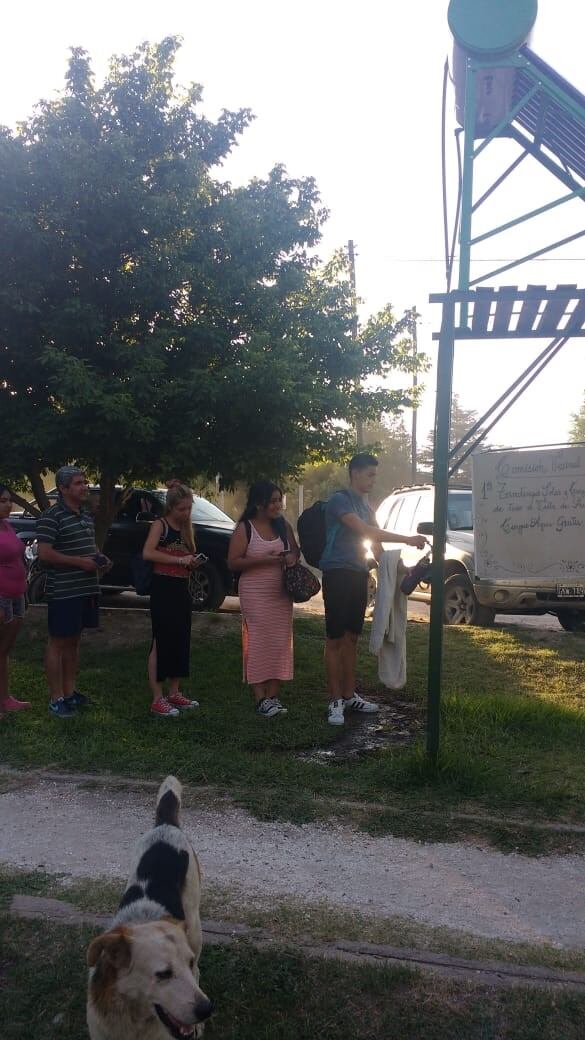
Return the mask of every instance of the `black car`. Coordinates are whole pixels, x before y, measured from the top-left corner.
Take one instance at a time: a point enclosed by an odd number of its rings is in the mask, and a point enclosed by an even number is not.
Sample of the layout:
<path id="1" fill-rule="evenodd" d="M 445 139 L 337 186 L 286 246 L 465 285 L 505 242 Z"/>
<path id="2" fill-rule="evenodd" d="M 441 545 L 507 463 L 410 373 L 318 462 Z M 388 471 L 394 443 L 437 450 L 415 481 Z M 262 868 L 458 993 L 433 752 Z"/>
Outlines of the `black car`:
<path id="1" fill-rule="evenodd" d="M 104 577 L 102 587 L 109 592 L 119 592 L 133 588 L 132 561 L 141 551 L 147 536 L 149 524 L 164 513 L 166 490 L 134 488 L 128 493 L 119 488 L 117 494 L 120 506 L 105 541 L 103 551 L 112 561 L 113 567 Z M 230 538 L 235 526 L 234 522 L 214 504 L 199 496 L 193 496 L 192 519 L 197 549 L 209 559 L 191 575 L 190 583 L 194 610 L 217 610 L 226 596 L 233 592 L 233 577 L 227 566 L 227 555 Z M 19 537 L 29 543 L 35 538 L 36 518 L 24 513 L 14 512 L 9 519 Z M 40 564 L 34 563 L 30 571 L 29 595 L 32 602 L 42 602 L 44 583 L 40 571 Z M 89 492 L 98 493 L 100 488 L 92 487 Z M 50 492 L 48 498 L 53 499 L 55 492 Z"/>

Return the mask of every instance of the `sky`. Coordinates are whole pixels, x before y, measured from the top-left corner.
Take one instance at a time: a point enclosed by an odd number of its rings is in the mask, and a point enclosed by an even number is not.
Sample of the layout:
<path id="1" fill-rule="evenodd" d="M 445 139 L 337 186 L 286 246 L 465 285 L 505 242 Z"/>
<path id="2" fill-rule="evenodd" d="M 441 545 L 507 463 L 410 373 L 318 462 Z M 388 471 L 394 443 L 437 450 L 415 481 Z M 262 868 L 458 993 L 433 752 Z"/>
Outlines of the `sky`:
<path id="1" fill-rule="evenodd" d="M 251 107 L 256 119 L 218 175 L 237 184 L 267 173 L 275 163 L 283 163 L 292 176 L 314 175 L 330 215 L 318 253 L 324 258 L 352 238 L 356 245 L 356 272 L 362 319 L 391 301 L 396 315 L 415 305 L 420 314 L 419 347 L 433 362 L 437 349 L 430 336 L 440 322 L 440 307 L 428 304 L 429 293 L 445 291 L 440 154 L 441 97 L 444 62 L 453 47 L 447 23 L 447 0 L 359 0 L 296 0 L 290 3 L 267 0 L 164 0 L 101 0 L 100 4 L 79 0 L 30 1 L 5 6 L 0 47 L 0 122 L 12 126 L 29 115 L 39 98 L 50 98 L 61 89 L 70 45 L 87 48 L 98 80 L 104 75 L 110 55 L 130 52 L 140 42 L 178 33 L 184 41 L 176 69 L 179 82 L 203 84 L 205 113 L 213 118 L 223 108 Z M 585 341 L 572 340 L 491 433 L 492 444 L 515 446 L 561 442 L 567 438 L 571 414 L 578 410 L 585 393 Z M 545 345 L 540 341 L 468 342 L 456 346 L 454 387 L 463 407 L 483 413 Z M 581 0 L 539 0 L 539 13 L 531 43 L 532 49 L 585 93 L 585 66 L 582 57 L 585 10 Z M 494 197 L 473 232 L 496 225 L 566 193 L 561 184 L 529 157 Z M 516 232 L 482 245 L 487 270 L 533 249 L 585 227 L 583 201 L 576 200 Z M 500 277 L 499 284 L 585 284 L 585 239 Z M 478 189 L 495 178 L 518 152 L 510 142 L 496 141 L 486 151 L 477 172 Z M 424 374 L 425 394 L 418 418 L 421 441 L 433 424 L 435 371 Z M 452 212 L 455 198 L 453 93 L 448 98 L 449 200 Z"/>

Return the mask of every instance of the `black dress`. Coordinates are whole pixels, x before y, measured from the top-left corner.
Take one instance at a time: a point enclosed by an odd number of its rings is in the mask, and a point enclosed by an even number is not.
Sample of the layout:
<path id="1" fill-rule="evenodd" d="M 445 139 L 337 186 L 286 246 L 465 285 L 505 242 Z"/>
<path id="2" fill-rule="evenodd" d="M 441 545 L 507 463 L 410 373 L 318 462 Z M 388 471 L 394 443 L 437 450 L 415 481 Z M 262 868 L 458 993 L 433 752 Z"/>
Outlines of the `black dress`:
<path id="1" fill-rule="evenodd" d="M 152 645 L 156 642 L 157 662 L 157 681 L 161 682 L 169 678 L 180 678 L 189 676 L 192 601 L 189 589 L 188 577 L 183 570 L 180 577 L 156 572 L 166 567 L 156 563 L 152 577 L 150 596 L 150 608 L 152 627 Z M 181 556 L 188 555 L 191 551 L 182 541 L 182 537 L 180 532 L 165 524 L 165 529 L 157 547 L 157 551 L 169 550 L 169 570 L 177 570 L 172 565 L 172 553 Z"/>

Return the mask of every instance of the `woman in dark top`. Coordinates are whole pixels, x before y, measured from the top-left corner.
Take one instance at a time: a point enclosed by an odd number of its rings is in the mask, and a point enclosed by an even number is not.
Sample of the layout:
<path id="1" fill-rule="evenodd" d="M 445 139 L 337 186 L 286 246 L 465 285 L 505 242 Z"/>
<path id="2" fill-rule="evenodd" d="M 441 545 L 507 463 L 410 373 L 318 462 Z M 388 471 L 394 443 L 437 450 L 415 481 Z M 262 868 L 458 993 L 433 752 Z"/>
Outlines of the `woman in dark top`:
<path id="1" fill-rule="evenodd" d="M 185 697 L 179 690 L 180 679 L 189 676 L 192 601 L 189 588 L 189 578 L 192 570 L 199 565 L 196 555 L 191 517 L 192 491 L 178 482 L 174 482 L 167 492 L 165 517 L 152 523 L 143 551 L 143 558 L 152 562 L 153 568 L 150 596 L 150 607 L 152 626 L 152 642 L 148 662 L 149 681 L 153 697 L 151 711 L 159 716 L 170 717 L 177 716 L 180 710 L 198 707 L 198 702 Z M 168 679 L 169 685 L 168 696 L 164 696 L 162 683 Z"/>

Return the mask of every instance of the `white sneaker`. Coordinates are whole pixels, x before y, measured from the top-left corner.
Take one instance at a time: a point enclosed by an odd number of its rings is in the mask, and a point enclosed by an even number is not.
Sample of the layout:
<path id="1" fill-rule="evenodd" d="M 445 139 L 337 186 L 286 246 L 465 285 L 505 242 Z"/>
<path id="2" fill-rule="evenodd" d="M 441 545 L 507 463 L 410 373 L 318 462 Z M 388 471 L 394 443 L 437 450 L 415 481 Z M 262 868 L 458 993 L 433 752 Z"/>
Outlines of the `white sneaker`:
<path id="1" fill-rule="evenodd" d="M 344 700 L 340 698 L 330 702 L 328 708 L 328 722 L 333 725 L 344 725 Z"/>
<path id="2" fill-rule="evenodd" d="M 269 718 L 281 712 L 281 709 L 275 704 L 274 700 L 266 697 L 265 697 L 256 704 L 255 712 L 260 716 L 265 718 Z"/>
<path id="3" fill-rule="evenodd" d="M 342 700 L 344 708 L 366 714 L 371 713 L 375 713 L 379 711 L 379 705 L 364 699 L 355 692 L 352 698 Z"/>

